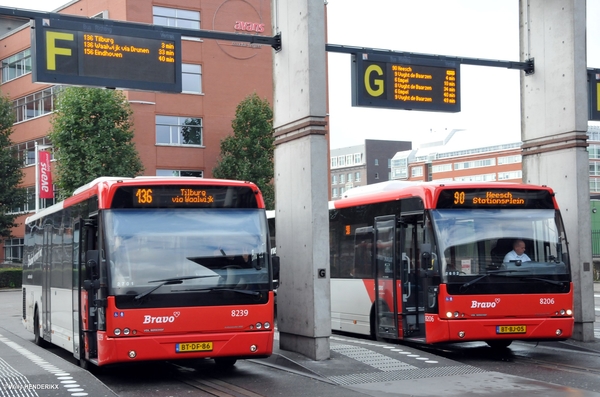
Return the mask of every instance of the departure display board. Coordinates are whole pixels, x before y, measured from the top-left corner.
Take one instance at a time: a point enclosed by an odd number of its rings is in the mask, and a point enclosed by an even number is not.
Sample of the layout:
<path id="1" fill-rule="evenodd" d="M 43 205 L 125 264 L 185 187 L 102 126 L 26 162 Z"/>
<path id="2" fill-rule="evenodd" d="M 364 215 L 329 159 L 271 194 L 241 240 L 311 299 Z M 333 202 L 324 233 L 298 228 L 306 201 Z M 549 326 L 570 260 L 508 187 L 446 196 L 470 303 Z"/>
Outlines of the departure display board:
<path id="1" fill-rule="evenodd" d="M 352 105 L 356 106 L 429 111 L 460 112 L 460 65 L 455 62 L 427 60 L 413 60 L 408 57 L 375 55 L 371 54 L 357 54 L 353 56 L 352 83 Z"/>
<path id="2" fill-rule="evenodd" d="M 436 209 L 463 208 L 473 209 L 478 208 L 515 208 L 538 209 L 555 209 L 551 193 L 546 190 L 516 189 L 503 189 L 499 188 L 487 189 L 482 188 L 470 189 L 455 189 L 449 188 L 441 191 L 438 198 Z"/>
<path id="3" fill-rule="evenodd" d="M 169 92 L 181 92 L 181 39 L 179 34 L 161 32 L 150 28 L 137 28 L 116 27 L 99 20 L 91 19 L 87 22 L 59 19 L 35 18 L 35 27 L 32 31 L 33 61 L 32 78 L 34 82 L 132 89 Z"/>
<path id="4" fill-rule="evenodd" d="M 588 120 L 600 121 L 600 73 L 596 73 L 588 72 L 588 81 L 589 87 L 588 91 L 589 111 Z"/>
<path id="5" fill-rule="evenodd" d="M 118 188 L 113 198 L 111 208 L 257 208 L 258 204 L 255 193 L 252 188 L 245 186 L 185 185 L 145 185 L 143 186 L 126 186 Z"/>

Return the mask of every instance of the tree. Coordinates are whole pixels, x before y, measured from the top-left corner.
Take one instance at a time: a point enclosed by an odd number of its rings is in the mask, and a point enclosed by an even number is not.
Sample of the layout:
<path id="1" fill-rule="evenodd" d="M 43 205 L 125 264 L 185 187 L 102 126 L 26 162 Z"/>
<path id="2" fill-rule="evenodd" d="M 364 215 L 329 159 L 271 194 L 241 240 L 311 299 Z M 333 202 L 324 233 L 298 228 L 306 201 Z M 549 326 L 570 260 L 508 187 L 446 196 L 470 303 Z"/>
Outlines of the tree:
<path id="1" fill-rule="evenodd" d="M 54 147 L 55 158 L 57 162 L 55 170 L 55 179 L 61 198 L 69 197 L 74 190 L 98 177 L 107 176 L 134 177 L 143 171 L 143 166 L 133 143 L 133 124 L 131 119 L 132 111 L 124 95 L 119 91 L 96 88 L 68 87 L 59 94 L 49 136 Z"/>
<path id="2" fill-rule="evenodd" d="M 233 134 L 223 139 L 220 146 L 221 151 L 219 160 L 212 174 L 217 178 L 221 178 L 250 181 L 256 183 L 263 195 L 267 209 L 274 209 L 274 188 L 273 184 L 274 172 L 274 152 L 273 121 L 273 112 L 268 101 L 260 99 L 257 94 L 253 93 L 244 99 L 236 108 L 236 116 L 232 122 Z"/>
<path id="3" fill-rule="evenodd" d="M 14 213 L 23 208 L 26 197 L 26 190 L 19 186 L 23 178 L 22 163 L 17 156 L 16 149 L 12 147 L 11 137 L 14 117 L 11 101 L 6 97 L 0 95 L 0 237 L 10 238 L 12 235 L 12 229 L 18 225 L 14 222 L 17 215 Z"/>

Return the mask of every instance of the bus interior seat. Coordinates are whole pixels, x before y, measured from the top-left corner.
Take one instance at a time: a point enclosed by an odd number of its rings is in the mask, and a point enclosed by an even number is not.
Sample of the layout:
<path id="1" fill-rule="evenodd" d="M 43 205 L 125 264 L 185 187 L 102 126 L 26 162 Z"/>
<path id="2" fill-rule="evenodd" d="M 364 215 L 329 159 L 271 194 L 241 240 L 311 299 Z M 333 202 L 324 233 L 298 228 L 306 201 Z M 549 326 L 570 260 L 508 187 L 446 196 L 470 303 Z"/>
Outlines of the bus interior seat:
<path id="1" fill-rule="evenodd" d="M 502 264 L 504 258 L 507 253 L 511 251 L 514 239 L 500 238 L 496 243 L 495 247 L 490 252 L 493 265 L 498 265 Z"/>

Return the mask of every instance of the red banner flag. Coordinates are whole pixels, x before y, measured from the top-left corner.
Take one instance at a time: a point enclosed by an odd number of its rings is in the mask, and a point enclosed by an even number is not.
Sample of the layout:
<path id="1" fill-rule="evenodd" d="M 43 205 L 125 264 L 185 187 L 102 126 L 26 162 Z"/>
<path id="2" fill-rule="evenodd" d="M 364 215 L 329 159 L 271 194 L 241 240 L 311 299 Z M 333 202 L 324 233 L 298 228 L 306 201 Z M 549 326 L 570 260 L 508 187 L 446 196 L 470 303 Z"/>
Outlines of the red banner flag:
<path id="1" fill-rule="evenodd" d="M 50 152 L 44 151 L 38 151 L 39 167 L 39 197 L 45 199 L 50 199 L 54 197 L 52 180 L 50 164 L 51 158 Z"/>

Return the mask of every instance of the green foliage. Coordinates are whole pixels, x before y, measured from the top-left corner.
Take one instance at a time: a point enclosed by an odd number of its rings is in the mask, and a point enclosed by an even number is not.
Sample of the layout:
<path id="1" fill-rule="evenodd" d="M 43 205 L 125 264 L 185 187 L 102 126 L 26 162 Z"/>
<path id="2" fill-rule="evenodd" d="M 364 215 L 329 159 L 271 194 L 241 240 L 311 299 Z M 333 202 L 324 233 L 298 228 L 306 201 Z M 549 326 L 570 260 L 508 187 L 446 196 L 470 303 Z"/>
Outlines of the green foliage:
<path id="1" fill-rule="evenodd" d="M 0 268 L 0 288 L 21 288 L 22 284 L 22 268 Z"/>
<path id="2" fill-rule="evenodd" d="M 0 237 L 11 238 L 11 228 L 18 226 L 14 222 L 16 215 L 8 213 L 23 209 L 26 197 L 26 190 L 19 186 L 23 177 L 23 173 L 21 168 L 22 164 L 17 155 L 14 147 L 11 150 L 12 142 L 10 138 L 14 117 L 11 101 L 6 96 L 0 96 Z"/>
<path id="3" fill-rule="evenodd" d="M 70 196 L 74 190 L 98 177 L 109 176 L 134 177 L 143 171 L 143 166 L 132 140 L 134 135 L 131 117 L 132 111 L 124 95 L 119 91 L 95 88 L 69 87 L 60 93 L 52 122 L 52 128 L 49 135 L 54 147 L 55 158 L 57 162 L 55 170 L 55 182 L 62 198 Z"/>
<path id="4" fill-rule="evenodd" d="M 221 141 L 221 149 L 220 158 L 213 172 L 213 177 L 249 181 L 256 183 L 263 195 L 267 209 L 274 209 L 274 188 L 273 184 L 274 172 L 274 157 L 273 112 L 267 99 L 261 100 L 255 92 L 243 100 L 236 108 L 236 115 L 232 123 L 233 135 L 227 137 Z"/>

